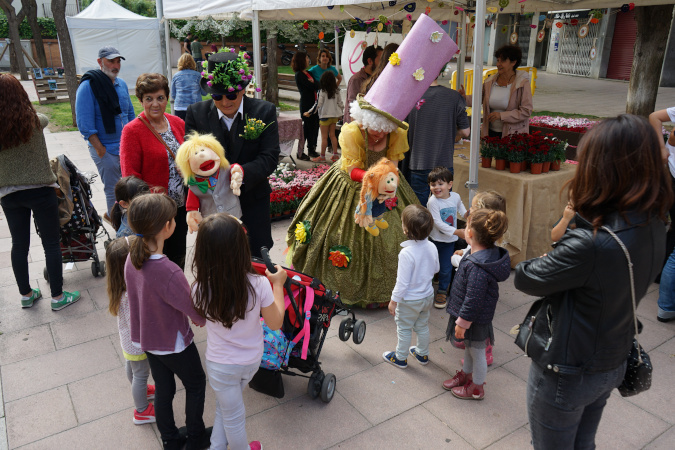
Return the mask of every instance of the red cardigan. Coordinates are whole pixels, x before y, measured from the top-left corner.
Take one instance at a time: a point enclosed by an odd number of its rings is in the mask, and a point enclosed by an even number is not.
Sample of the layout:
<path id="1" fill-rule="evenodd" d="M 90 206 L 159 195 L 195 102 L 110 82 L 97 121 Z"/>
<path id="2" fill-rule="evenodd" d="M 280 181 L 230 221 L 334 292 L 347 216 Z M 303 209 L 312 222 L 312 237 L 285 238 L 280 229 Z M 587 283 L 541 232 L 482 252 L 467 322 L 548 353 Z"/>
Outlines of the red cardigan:
<path id="1" fill-rule="evenodd" d="M 123 177 L 133 175 L 145 181 L 151 187 L 157 186 L 162 187 L 165 191 L 168 189 L 169 167 L 168 155 L 165 147 L 153 134 L 140 119 L 136 118 L 124 127 L 121 135 L 120 158 L 121 173 Z M 165 113 L 165 116 L 168 120 L 172 131 L 179 144 L 184 143 L 185 125 L 181 118 Z M 144 111 L 140 114 L 145 117 Z"/>

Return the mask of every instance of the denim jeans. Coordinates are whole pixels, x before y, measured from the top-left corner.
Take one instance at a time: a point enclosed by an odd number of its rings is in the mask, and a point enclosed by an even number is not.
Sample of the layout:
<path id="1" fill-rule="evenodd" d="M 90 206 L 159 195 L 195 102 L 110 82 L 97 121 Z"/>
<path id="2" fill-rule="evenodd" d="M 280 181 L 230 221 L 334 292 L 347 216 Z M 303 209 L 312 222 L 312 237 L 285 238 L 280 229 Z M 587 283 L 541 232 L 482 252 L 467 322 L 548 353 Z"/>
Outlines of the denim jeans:
<path id="1" fill-rule="evenodd" d="M 242 392 L 245 387 L 259 369 L 260 363 L 251 364 L 247 366 L 226 364 L 221 364 L 207 360 L 206 366 L 209 377 L 209 382 L 215 393 L 217 402 L 213 430 L 211 437 L 211 450 L 226 450 L 228 446 L 232 450 L 248 450 L 249 446 L 245 426 L 245 419 L 246 415 Z"/>
<path id="2" fill-rule="evenodd" d="M 426 298 L 418 300 L 404 300 L 397 303 L 395 316 L 395 320 L 397 327 L 398 342 L 396 350 L 396 358 L 402 361 L 406 360 L 409 350 L 413 329 L 417 336 L 417 353 L 422 356 L 427 356 L 429 353 L 429 324 L 430 311 L 434 298 L 434 294 Z"/>
<path id="3" fill-rule="evenodd" d="M 612 390 L 620 385 L 625 375 L 626 363 L 610 371 L 591 374 L 561 367 L 558 373 L 532 362 L 530 369 L 527 390 L 527 406 L 533 445 L 535 450 L 556 448 L 567 449 L 595 449 L 595 436 L 604 408 Z"/>
<path id="4" fill-rule="evenodd" d="M 60 247 L 60 229 L 57 198 L 54 190 L 51 186 L 17 191 L 3 197 L 0 201 L 6 217 L 12 240 L 11 259 L 14 275 L 21 295 L 32 293 L 29 279 L 28 256 L 30 245 L 30 224 L 31 210 L 40 235 L 45 256 L 45 263 L 49 277 L 51 294 L 55 298 L 61 296 L 63 283 L 62 272 L 62 255 Z"/>
<path id="5" fill-rule="evenodd" d="M 665 265 L 662 270 L 659 288 L 658 309 L 658 317 L 665 319 L 670 319 L 675 318 L 675 251 L 673 251 L 668 258 Z"/>
<path id="6" fill-rule="evenodd" d="M 104 191 L 106 199 L 107 211 L 108 215 L 115 203 L 114 186 L 121 177 L 120 159 L 119 155 L 114 155 L 108 152 L 105 153 L 103 157 L 99 157 L 93 146 L 89 145 L 89 149 L 90 155 L 96 166 L 102 182 L 104 186 Z"/>
<path id="7" fill-rule="evenodd" d="M 453 273 L 453 267 L 451 261 L 452 255 L 453 257 L 456 242 L 444 242 L 432 241 L 437 248 L 439 257 L 440 269 L 438 275 L 438 292 L 446 293 L 447 294 L 451 285 Z"/>
<path id="8" fill-rule="evenodd" d="M 206 379 L 196 345 L 192 342 L 186 349 L 179 353 L 164 355 L 155 355 L 149 352 L 146 353 L 156 387 L 155 398 L 155 412 L 157 426 L 163 441 L 179 440 L 179 432 L 175 425 L 172 402 L 176 391 L 175 375 L 179 378 L 184 385 L 186 393 L 185 410 L 188 439 L 193 439 L 201 437 L 205 429 L 203 418 L 205 395 Z"/>
<path id="9" fill-rule="evenodd" d="M 426 170 L 410 170 L 410 185 L 422 205 L 422 206 L 426 207 L 430 193 L 430 188 L 428 180 L 428 176 L 432 169 Z M 454 169 L 451 167 L 449 167 L 450 172 L 454 175 Z"/>

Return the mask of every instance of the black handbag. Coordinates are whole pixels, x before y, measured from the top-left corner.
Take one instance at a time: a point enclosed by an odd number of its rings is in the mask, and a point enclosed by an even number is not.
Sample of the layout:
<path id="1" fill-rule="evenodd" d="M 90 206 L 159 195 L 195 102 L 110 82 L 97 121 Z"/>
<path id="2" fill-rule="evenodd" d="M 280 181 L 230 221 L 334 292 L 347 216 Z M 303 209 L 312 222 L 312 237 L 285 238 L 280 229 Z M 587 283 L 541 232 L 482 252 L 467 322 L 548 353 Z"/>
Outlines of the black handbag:
<path id="1" fill-rule="evenodd" d="M 633 266 L 628 250 L 618 236 L 608 228 L 603 226 L 602 228 L 610 234 L 617 242 L 624 252 L 628 263 L 630 277 L 633 313 L 636 334 L 627 359 L 627 369 L 623 380 L 618 389 L 622 397 L 634 396 L 651 388 L 652 374 L 653 368 L 649 356 L 640 345 L 637 338 L 639 331 L 638 320 L 636 314 L 636 305 L 634 281 Z"/>

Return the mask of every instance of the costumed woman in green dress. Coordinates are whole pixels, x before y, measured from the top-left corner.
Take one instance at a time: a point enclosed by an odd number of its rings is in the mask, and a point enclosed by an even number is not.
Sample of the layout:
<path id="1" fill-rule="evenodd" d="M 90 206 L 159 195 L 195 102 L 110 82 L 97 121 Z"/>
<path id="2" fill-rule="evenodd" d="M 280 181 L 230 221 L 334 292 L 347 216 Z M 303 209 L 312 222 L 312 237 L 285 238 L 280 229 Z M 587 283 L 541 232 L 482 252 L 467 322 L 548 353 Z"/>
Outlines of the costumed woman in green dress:
<path id="1" fill-rule="evenodd" d="M 315 184 L 300 205 L 288 230 L 287 243 L 289 247 L 288 262 L 295 269 L 319 279 L 330 289 L 339 292 L 344 304 L 362 306 L 379 304 L 386 307 L 395 284 L 400 244 L 407 239 L 401 228 L 401 214 L 406 205 L 419 202 L 408 184 L 401 175 L 395 197 L 384 201 L 384 214 L 369 227 L 364 228 L 356 223 L 355 213 L 360 206 L 360 194 L 364 173 L 379 160 L 385 157 L 395 163 L 404 158 L 408 149 L 407 124 L 403 121 L 442 68 L 457 51 L 457 46 L 431 18 L 422 15 L 391 59 L 390 63 L 365 97 L 360 96 L 350 106 L 352 122 L 342 127 L 339 138 L 343 156 Z M 374 208 L 379 201 L 373 200 Z"/>

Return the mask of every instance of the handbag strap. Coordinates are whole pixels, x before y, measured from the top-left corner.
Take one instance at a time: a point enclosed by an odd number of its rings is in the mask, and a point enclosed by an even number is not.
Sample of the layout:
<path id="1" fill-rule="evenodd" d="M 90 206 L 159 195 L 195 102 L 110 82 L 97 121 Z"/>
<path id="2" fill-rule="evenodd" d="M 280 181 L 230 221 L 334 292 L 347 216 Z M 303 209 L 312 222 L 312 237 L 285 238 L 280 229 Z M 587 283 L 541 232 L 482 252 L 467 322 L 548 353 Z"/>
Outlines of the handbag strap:
<path id="1" fill-rule="evenodd" d="M 642 363 L 641 352 L 641 348 L 637 337 L 638 335 L 638 322 L 636 314 L 636 303 L 634 281 L 633 265 L 630 256 L 629 251 L 619 237 L 611 230 L 605 226 L 600 227 L 610 234 L 615 240 L 619 245 L 623 251 L 626 257 L 628 264 L 630 281 L 631 289 L 632 303 L 634 323 L 635 329 L 635 340 L 637 345 L 638 353 L 638 359 L 641 365 Z"/>
<path id="2" fill-rule="evenodd" d="M 152 125 L 148 122 L 146 118 L 139 114 L 138 117 L 147 127 L 153 134 L 164 146 L 167 150 L 171 156 L 172 159 L 175 160 L 175 155 L 173 151 L 172 151 L 164 140 L 157 132 Z M 170 130 L 170 125 L 169 128 Z"/>

